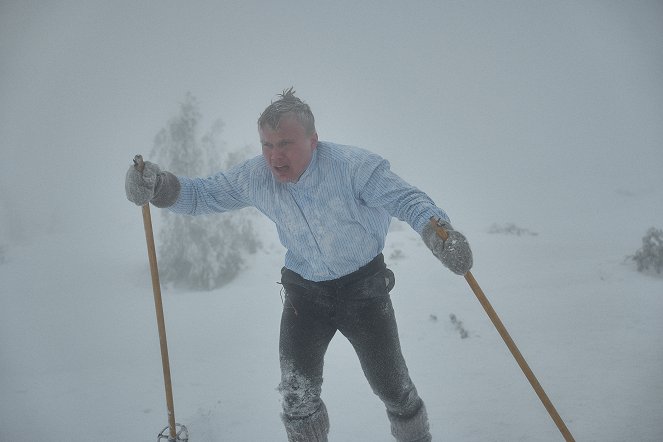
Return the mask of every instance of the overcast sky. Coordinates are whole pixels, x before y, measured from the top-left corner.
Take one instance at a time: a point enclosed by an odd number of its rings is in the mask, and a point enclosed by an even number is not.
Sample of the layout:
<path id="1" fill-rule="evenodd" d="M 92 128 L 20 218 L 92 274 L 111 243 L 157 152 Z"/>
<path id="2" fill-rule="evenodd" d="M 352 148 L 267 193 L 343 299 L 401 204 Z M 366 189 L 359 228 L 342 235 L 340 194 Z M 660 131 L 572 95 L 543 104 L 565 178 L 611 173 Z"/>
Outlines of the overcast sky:
<path id="1" fill-rule="evenodd" d="M 613 194 L 631 195 L 663 187 L 663 1 L 335 1 L 240 1 L 0 1 L 0 238 L 30 234 L 32 227 L 44 231 L 97 221 L 94 216 L 112 216 L 124 208 L 123 174 L 135 153 L 149 153 L 155 133 L 177 112 L 178 104 L 188 91 L 198 98 L 206 120 L 223 119 L 228 146 L 254 145 L 258 153 L 256 119 L 277 93 L 291 85 L 313 107 L 321 139 L 363 146 L 386 156 L 399 174 L 428 191 L 453 218 L 478 225 L 505 220 L 515 210 L 519 215 L 553 205 L 550 214 L 574 210 L 579 206 L 557 202 L 568 193 L 590 202 L 602 191 L 602 205 Z"/>

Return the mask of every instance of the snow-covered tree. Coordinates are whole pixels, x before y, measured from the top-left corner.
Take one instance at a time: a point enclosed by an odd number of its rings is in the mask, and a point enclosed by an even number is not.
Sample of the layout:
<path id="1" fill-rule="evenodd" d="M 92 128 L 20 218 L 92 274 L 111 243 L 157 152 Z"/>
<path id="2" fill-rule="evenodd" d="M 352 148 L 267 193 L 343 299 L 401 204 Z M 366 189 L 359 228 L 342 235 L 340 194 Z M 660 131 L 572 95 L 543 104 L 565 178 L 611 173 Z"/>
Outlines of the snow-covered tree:
<path id="1" fill-rule="evenodd" d="M 636 262 L 638 271 L 643 271 L 652 269 L 659 273 L 663 272 L 663 229 L 652 228 L 650 228 L 642 239 L 642 246 L 635 254 L 632 258 Z"/>
<path id="2" fill-rule="evenodd" d="M 197 290 L 213 290 L 231 281 L 243 269 L 246 255 L 255 252 L 261 246 L 252 221 L 256 212 L 250 208 L 226 213 L 193 217 L 174 214 L 166 210 L 161 211 L 163 218 L 160 228 L 158 249 L 160 274 L 162 281 L 178 287 Z M 224 124 L 218 119 L 204 136 L 198 135 L 201 116 L 196 98 L 189 92 L 180 106 L 179 114 L 168 121 L 165 127 L 156 135 L 150 159 L 160 165 L 162 169 L 184 176 L 205 176 L 228 167 L 247 158 L 250 154 L 248 148 L 227 151 L 219 138 Z"/>

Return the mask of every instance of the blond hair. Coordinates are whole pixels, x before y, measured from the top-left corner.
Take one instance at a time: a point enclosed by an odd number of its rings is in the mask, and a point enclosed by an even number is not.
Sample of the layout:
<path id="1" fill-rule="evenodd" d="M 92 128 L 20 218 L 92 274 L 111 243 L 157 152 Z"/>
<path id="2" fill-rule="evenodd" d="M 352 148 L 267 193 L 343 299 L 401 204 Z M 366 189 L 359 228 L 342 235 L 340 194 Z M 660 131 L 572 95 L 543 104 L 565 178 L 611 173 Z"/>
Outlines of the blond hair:
<path id="1" fill-rule="evenodd" d="M 293 87 L 288 88 L 290 89 L 285 89 L 282 93 L 277 95 L 278 99 L 274 101 L 263 111 L 258 120 L 258 127 L 261 128 L 267 126 L 273 129 L 277 129 L 280 121 L 284 115 L 289 114 L 293 115 L 304 127 L 308 135 L 315 133 L 315 120 L 309 105 L 304 102 L 296 96 Z"/>

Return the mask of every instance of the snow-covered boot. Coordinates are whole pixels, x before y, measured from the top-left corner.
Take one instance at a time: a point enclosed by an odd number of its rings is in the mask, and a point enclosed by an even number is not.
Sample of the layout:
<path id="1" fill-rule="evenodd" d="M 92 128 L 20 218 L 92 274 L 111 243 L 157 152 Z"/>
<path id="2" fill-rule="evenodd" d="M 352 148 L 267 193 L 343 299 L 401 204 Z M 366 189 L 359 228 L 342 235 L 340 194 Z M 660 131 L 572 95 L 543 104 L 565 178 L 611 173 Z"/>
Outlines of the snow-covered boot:
<path id="1" fill-rule="evenodd" d="M 329 431 L 329 420 L 326 408 L 322 401 L 320 408 L 311 415 L 303 418 L 299 417 L 289 417 L 284 414 L 282 416 L 289 442 L 328 442 L 327 435 Z"/>
<path id="2" fill-rule="evenodd" d="M 422 404 L 421 408 L 412 417 L 405 417 L 387 412 L 391 425 L 391 432 L 398 442 L 432 442 L 432 437 L 429 430 L 429 423 L 425 405 Z"/>

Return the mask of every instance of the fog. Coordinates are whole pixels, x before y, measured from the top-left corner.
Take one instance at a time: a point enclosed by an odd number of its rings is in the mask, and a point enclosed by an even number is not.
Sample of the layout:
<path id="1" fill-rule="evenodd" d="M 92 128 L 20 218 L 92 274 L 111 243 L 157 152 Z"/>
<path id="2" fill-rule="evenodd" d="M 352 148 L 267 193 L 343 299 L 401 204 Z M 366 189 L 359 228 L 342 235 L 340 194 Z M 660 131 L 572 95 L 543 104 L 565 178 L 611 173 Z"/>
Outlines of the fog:
<path id="1" fill-rule="evenodd" d="M 512 212 L 569 218 L 578 207 L 564 203 L 565 194 L 582 192 L 590 206 L 600 192 L 638 193 L 661 187 L 663 173 L 663 52 L 663 5 L 659 2 L 366 2 L 211 2 L 7 2 L 0 5 L 0 114 L 2 241 L 31 237 L 41 232 L 86 228 L 97 229 L 108 219 L 134 215 L 123 209 L 123 174 L 133 155 L 150 151 L 154 135 L 176 111 L 187 91 L 199 98 L 204 118 L 225 121 L 224 139 L 229 147 L 256 145 L 255 120 L 278 92 L 291 85 L 313 107 L 322 139 L 363 146 L 387 156 L 396 172 L 428 191 L 456 222 L 473 223 L 490 210 L 498 220 L 509 220 Z"/>
<path id="2" fill-rule="evenodd" d="M 315 2 L 293 1 L 68 1 L 48 2 L 0 1 L 0 279 L 0 389 L 4 402 L 0 439 L 45 440 L 66 425 L 71 440 L 88 440 L 99 434 L 148 440 L 163 421 L 157 348 L 140 210 L 124 198 L 124 175 L 135 153 L 149 157 L 155 135 L 177 111 L 188 91 L 200 100 L 204 130 L 218 118 L 225 122 L 222 138 L 230 149 L 251 145 L 258 154 L 256 118 L 277 94 L 292 85 L 315 112 L 320 139 L 366 147 L 387 157 L 395 171 L 427 192 L 469 238 L 475 253 L 475 268 L 526 350 L 582 440 L 655 440 L 661 432 L 656 404 L 660 401 L 661 333 L 660 277 L 644 276 L 624 263 L 650 226 L 663 227 L 663 6 L 660 1 L 353 1 Z M 408 258 L 392 260 L 400 279 L 396 301 L 404 342 L 430 404 L 437 431 L 451 440 L 469 440 L 479 434 L 498 439 L 558 440 L 554 428 L 546 431 L 528 390 L 519 400 L 515 389 L 528 387 L 510 368 L 496 369 L 505 353 L 460 280 L 441 273 L 413 231 L 394 229 L 385 256 L 403 254 Z M 275 388 L 278 372 L 277 335 L 280 300 L 272 282 L 283 261 L 274 234 L 252 266 L 225 290 L 194 295 L 165 292 L 177 379 L 201 381 L 177 388 L 183 417 L 198 433 L 198 440 L 218 440 L 232 430 L 250 440 L 270 440 L 281 430 Z M 336 431 L 337 440 L 350 440 L 349 434 L 372 435 L 384 419 L 383 411 L 369 392 L 359 369 L 339 370 L 355 358 L 349 347 L 338 347 L 330 359 L 330 404 L 337 399 Z M 464 343 L 431 321 L 432 313 L 444 319 L 453 311 L 477 334 Z M 490 224 L 512 222 L 541 236 L 519 239 L 488 234 Z M 250 407 L 261 425 L 243 412 Z M 347 397 L 358 408 L 346 412 Z M 504 391 L 509 391 L 508 408 L 502 405 Z"/>

